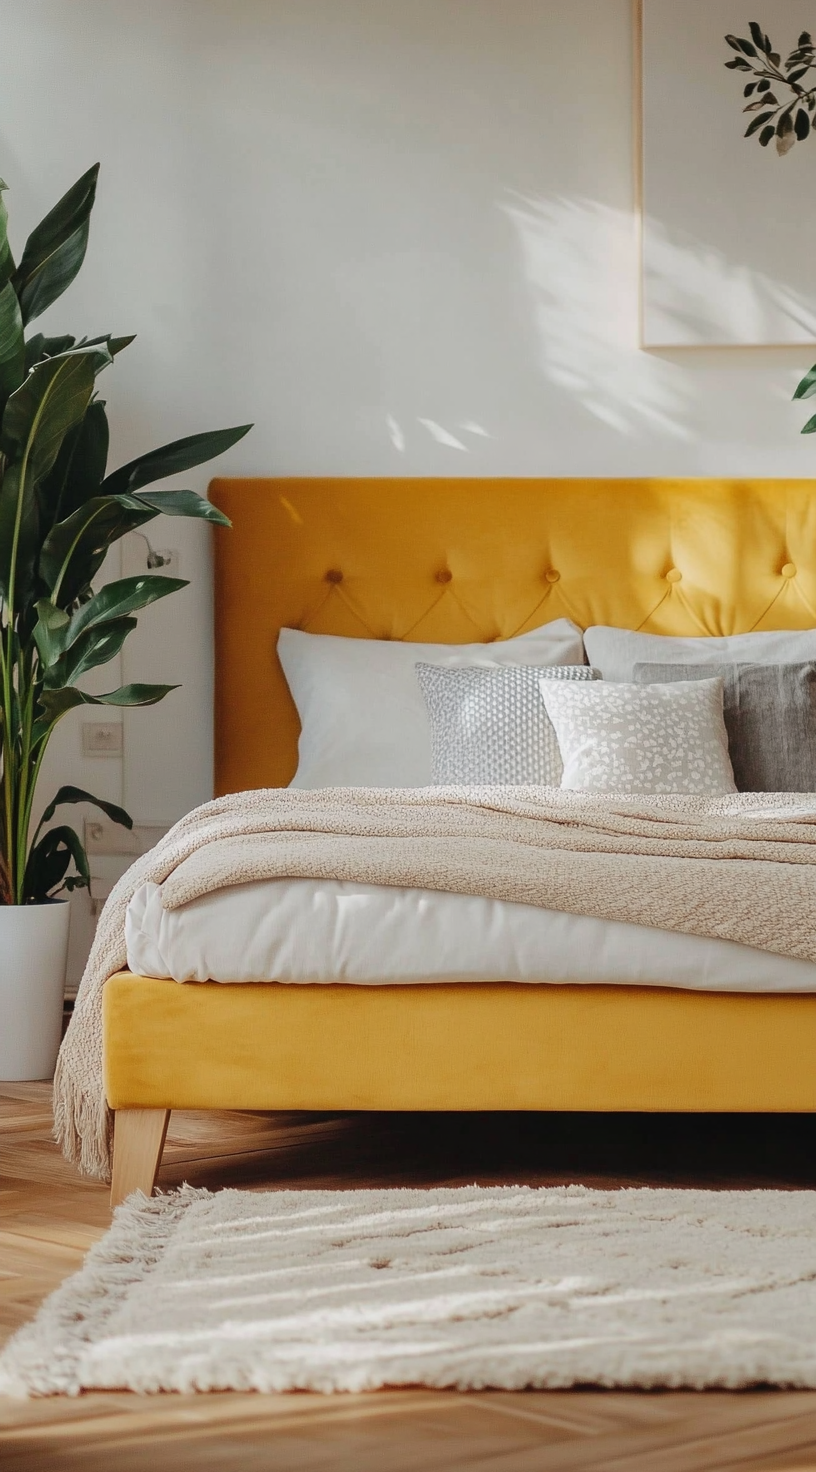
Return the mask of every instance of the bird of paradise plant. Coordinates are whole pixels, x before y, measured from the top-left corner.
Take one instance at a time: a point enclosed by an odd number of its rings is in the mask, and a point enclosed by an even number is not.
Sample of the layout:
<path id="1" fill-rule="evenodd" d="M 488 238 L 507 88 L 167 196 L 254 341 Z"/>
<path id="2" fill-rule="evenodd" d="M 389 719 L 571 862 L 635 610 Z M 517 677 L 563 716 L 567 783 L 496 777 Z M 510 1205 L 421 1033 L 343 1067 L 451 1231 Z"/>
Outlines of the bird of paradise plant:
<path id="1" fill-rule="evenodd" d="M 78 682 L 87 671 L 105 664 L 119 653 L 141 609 L 187 585 L 184 580 L 151 574 L 93 586 L 111 545 L 160 514 L 200 518 L 223 526 L 230 523 L 209 501 L 190 490 L 144 490 L 158 481 L 198 465 L 223 452 L 248 432 L 249 425 L 197 434 L 153 450 L 109 473 L 107 467 L 109 433 L 104 400 L 97 396 L 97 379 L 134 338 L 26 335 L 27 325 L 57 300 L 76 277 L 85 256 L 99 168 L 97 164 L 81 177 L 31 233 L 16 264 L 9 243 L 2 180 L 0 191 L 0 904 L 38 903 L 91 881 L 87 856 L 79 834 L 67 824 L 49 826 L 61 805 L 94 803 L 115 822 L 131 828 L 132 818 L 122 809 L 74 786 L 61 786 L 32 833 L 34 800 L 46 749 L 58 723 L 68 711 L 82 705 L 130 707 L 156 704 L 176 686 L 130 683 L 100 695 L 89 695 Z"/>

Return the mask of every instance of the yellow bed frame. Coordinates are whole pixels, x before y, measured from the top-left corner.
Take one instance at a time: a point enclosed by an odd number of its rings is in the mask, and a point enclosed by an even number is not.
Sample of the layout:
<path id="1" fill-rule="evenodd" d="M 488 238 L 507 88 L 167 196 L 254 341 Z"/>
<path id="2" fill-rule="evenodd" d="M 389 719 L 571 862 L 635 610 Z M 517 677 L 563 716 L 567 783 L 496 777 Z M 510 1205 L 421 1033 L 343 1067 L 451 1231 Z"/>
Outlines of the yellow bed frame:
<path id="1" fill-rule="evenodd" d="M 218 793 L 288 782 L 296 767 L 298 722 L 274 649 L 279 628 L 286 625 L 321 633 L 453 643 L 507 638 L 560 616 L 664 634 L 712 635 L 816 625 L 816 483 L 808 481 L 614 480 L 309 480 L 215 480 L 210 495 L 233 519 L 234 529 L 216 536 L 216 785 Z M 636 987 L 434 984 L 392 987 L 178 984 L 122 973 L 105 988 L 105 1073 L 108 1102 L 116 1113 L 113 1200 L 154 1182 L 170 1108 L 326 1109 L 443 1109 L 816 1111 L 816 997 L 711 993 Z"/>

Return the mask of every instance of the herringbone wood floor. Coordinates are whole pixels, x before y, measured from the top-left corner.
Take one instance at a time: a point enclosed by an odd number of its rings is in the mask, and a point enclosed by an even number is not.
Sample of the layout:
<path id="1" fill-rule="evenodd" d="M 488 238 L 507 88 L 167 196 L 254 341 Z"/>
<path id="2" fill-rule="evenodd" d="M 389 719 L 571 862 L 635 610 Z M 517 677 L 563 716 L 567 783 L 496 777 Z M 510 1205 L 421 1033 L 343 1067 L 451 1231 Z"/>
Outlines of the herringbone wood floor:
<path id="1" fill-rule="evenodd" d="M 409 1390 L 352 1397 L 227 1395 L 141 1398 L 125 1394 L 94 1394 L 72 1401 L 0 1402 L 0 1466 L 4 1472 L 146 1472 L 206 1472 L 211 1469 L 269 1472 L 471 1472 L 671 1472 L 816 1472 L 816 1393 L 483 1393 L 466 1395 Z M 697 1117 L 350 1116 L 174 1115 L 160 1184 L 236 1185 L 259 1189 L 287 1184 L 314 1187 L 482 1182 L 633 1184 L 816 1186 L 816 1120 Z M 47 1085 L 0 1085 L 0 1332 L 4 1335 L 29 1318 L 42 1298 L 73 1270 L 110 1221 L 105 1188 L 83 1181 L 60 1158 L 51 1140 L 50 1091 Z"/>

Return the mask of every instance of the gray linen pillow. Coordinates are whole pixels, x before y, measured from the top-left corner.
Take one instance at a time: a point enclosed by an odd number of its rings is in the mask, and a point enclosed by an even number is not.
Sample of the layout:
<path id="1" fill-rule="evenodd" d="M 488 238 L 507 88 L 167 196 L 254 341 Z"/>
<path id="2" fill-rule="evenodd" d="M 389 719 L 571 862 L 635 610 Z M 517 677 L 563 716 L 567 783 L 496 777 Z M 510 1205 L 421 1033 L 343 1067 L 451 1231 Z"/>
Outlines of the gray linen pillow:
<path id="1" fill-rule="evenodd" d="M 724 683 L 724 716 L 737 790 L 749 792 L 816 792 L 816 663 L 766 665 L 750 663 L 725 663 L 713 666 L 640 662 L 634 665 L 634 683 L 661 683 L 702 679 L 720 674 Z"/>
<path id="2" fill-rule="evenodd" d="M 559 785 L 563 769 L 557 739 L 540 694 L 539 683 L 542 677 L 559 680 L 592 680 L 596 673 L 586 665 L 541 667 L 517 666 L 447 668 L 418 662 L 414 668 L 428 709 L 432 740 L 432 780 L 435 785 Z"/>

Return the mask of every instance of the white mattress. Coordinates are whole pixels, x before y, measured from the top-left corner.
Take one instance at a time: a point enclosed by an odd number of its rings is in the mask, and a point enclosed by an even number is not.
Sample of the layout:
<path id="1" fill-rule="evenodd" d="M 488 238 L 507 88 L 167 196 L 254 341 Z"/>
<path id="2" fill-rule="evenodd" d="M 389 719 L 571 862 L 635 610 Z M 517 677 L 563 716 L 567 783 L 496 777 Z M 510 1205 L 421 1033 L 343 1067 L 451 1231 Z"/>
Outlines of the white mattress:
<path id="1" fill-rule="evenodd" d="M 370 984 L 498 980 L 537 983 L 587 983 L 659 985 L 705 990 L 757 992 L 816 992 L 816 965 L 733 943 L 463 895 L 344 882 L 296 879 L 263 881 L 232 887 L 165 913 L 159 885 L 142 885 L 129 904 L 126 925 L 128 965 L 137 974 L 186 981 L 328 983 Z"/>

